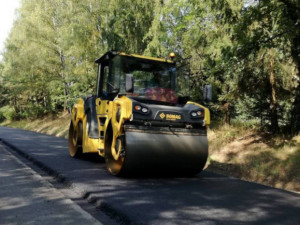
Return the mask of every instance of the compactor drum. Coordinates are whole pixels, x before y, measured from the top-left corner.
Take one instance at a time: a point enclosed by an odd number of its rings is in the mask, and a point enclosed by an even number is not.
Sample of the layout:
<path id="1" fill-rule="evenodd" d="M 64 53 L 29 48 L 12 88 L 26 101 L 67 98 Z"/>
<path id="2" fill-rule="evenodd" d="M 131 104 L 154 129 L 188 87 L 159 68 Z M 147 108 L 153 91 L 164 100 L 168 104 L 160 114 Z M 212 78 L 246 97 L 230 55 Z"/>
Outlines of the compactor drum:
<path id="1" fill-rule="evenodd" d="M 98 65 L 98 78 L 96 95 L 83 98 L 72 108 L 72 118 L 69 131 L 69 152 L 72 157 L 79 157 L 84 153 L 96 152 L 105 159 L 108 171 L 114 175 L 130 175 L 143 174 L 192 175 L 201 171 L 205 165 L 208 156 L 207 127 L 210 122 L 209 110 L 201 105 L 193 102 L 188 101 L 187 93 L 189 88 L 184 77 L 176 74 L 175 62 L 170 60 L 113 52 L 108 52 L 96 61 Z"/>

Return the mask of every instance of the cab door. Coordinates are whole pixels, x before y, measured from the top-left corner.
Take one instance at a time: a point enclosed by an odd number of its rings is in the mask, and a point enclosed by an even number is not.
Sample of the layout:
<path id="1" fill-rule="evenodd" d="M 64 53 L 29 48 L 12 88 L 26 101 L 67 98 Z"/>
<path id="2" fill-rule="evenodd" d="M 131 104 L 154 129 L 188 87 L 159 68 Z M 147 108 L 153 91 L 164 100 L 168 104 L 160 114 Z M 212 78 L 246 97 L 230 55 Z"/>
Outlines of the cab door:
<path id="1" fill-rule="evenodd" d="M 111 117 L 109 113 L 111 110 L 112 105 L 110 101 L 108 99 L 108 87 L 107 82 L 109 75 L 110 72 L 109 67 L 109 63 L 108 63 L 103 62 L 98 64 L 97 88 L 96 93 L 97 93 L 96 106 L 98 120 L 99 128 L 99 143 L 98 150 L 100 155 L 104 157 L 104 147 L 105 139 L 104 141 L 107 126 L 109 121 Z"/>

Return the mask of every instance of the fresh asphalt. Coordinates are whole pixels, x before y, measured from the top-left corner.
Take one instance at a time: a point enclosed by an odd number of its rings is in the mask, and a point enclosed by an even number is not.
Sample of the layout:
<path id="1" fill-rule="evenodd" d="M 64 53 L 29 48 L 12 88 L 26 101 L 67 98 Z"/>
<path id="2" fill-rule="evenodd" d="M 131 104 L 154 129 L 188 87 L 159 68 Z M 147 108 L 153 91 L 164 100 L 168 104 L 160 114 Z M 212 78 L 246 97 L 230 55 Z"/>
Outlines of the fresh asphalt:
<path id="1" fill-rule="evenodd" d="M 0 144 L 0 210 L 0 225 L 24 224 L 39 225 L 39 224 L 48 225 L 79 225 L 83 224 L 100 225 L 102 224 L 72 201 L 64 196 L 60 191 L 55 188 L 38 174 L 9 152 L 3 144 Z"/>
<path id="2" fill-rule="evenodd" d="M 74 191 L 74 198 L 87 200 L 99 209 L 99 213 L 104 213 L 119 224 L 243 224 L 286 224 L 300 224 L 300 195 L 282 190 L 272 188 L 257 184 L 204 171 L 197 176 L 190 178 L 117 178 L 108 173 L 103 162 L 95 155 L 79 159 L 73 159 L 68 154 L 67 140 L 22 130 L 0 127 L 0 139 L 20 155 L 33 162 L 49 174 L 55 177 L 67 187 Z"/>

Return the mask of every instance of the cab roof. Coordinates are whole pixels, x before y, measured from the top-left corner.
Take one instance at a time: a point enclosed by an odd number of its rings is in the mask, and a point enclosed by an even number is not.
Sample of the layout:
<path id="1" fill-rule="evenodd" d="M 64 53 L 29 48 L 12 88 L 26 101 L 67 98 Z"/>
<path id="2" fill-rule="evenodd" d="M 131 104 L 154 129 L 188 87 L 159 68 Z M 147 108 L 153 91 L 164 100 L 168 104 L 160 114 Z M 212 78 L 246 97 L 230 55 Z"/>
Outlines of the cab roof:
<path id="1" fill-rule="evenodd" d="M 160 58 L 152 57 L 148 56 L 144 56 L 136 54 L 128 54 L 123 52 L 109 51 L 107 52 L 94 62 L 100 64 L 101 62 L 109 60 L 113 58 L 118 55 L 122 56 L 126 56 L 135 58 L 147 60 L 154 61 L 169 63 L 175 63 L 172 60 Z"/>

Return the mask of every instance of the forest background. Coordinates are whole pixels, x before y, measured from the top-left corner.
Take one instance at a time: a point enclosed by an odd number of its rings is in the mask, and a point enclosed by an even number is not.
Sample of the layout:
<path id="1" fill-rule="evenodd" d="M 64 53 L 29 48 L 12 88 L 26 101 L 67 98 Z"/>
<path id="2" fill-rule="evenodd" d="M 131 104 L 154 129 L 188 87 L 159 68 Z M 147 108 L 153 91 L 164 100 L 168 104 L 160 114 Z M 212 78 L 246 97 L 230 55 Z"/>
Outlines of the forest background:
<path id="1" fill-rule="evenodd" d="M 296 0 L 266 0 L 262 1 L 224 0 L 155 0 L 151 1 L 137 0 L 23 0 L 17 14 L 17 18 L 7 41 L 0 66 L 0 95 L 0 119 L 19 119 L 31 117 L 39 117 L 50 112 L 68 110 L 79 97 L 94 93 L 96 82 L 96 68 L 94 60 L 110 49 L 159 57 L 167 57 L 172 50 L 177 54 L 177 65 L 191 75 L 191 99 L 202 102 L 203 84 L 213 84 L 215 100 L 209 105 L 214 120 L 221 120 L 225 124 L 229 124 L 231 119 L 254 124 L 274 133 L 298 134 L 300 127 L 300 18 L 300 3 Z"/>

